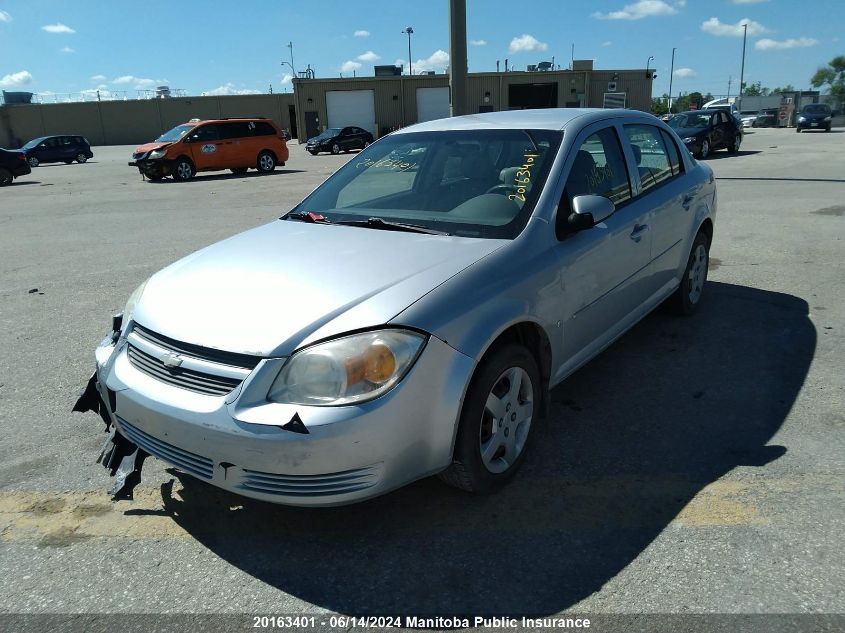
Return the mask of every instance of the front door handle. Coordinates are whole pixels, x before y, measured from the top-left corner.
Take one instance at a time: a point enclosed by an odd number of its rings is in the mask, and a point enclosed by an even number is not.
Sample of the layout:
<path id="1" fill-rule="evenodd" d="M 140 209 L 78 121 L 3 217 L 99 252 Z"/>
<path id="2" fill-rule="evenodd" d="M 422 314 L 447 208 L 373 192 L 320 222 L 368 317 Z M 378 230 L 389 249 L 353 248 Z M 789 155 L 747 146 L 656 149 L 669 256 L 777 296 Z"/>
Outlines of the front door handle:
<path id="1" fill-rule="evenodd" d="M 691 204 L 695 197 L 694 193 L 688 193 L 683 196 L 682 206 L 685 210 L 689 210 Z"/>
<path id="2" fill-rule="evenodd" d="M 639 243 L 643 236 L 649 229 L 649 225 L 641 225 L 637 224 L 630 235 L 631 239 L 636 242 Z"/>

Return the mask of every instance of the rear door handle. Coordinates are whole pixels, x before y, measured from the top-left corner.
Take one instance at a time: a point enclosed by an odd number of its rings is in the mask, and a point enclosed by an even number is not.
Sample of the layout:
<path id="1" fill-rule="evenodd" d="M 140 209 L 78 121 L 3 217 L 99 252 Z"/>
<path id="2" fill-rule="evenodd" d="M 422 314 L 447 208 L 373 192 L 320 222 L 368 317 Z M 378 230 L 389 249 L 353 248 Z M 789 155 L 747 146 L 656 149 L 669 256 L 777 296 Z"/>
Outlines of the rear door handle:
<path id="1" fill-rule="evenodd" d="M 631 239 L 636 242 L 639 243 L 643 236 L 649 229 L 649 225 L 635 225 L 635 226 L 630 236 Z"/>

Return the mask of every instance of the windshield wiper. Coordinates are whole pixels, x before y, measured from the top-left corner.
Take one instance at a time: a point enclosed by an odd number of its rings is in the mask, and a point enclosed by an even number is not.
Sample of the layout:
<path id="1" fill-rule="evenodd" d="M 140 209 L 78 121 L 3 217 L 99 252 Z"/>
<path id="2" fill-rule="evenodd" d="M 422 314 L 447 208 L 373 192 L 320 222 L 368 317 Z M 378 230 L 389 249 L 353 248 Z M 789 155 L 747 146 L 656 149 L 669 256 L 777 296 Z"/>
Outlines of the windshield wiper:
<path id="1" fill-rule="evenodd" d="M 310 223 L 331 224 L 332 222 L 324 216 L 320 214 L 312 212 L 305 212 L 291 211 L 279 218 L 282 220 L 295 220 Z"/>
<path id="2" fill-rule="evenodd" d="M 378 217 L 371 217 L 365 220 L 352 220 L 335 222 L 336 224 L 349 226 L 353 226 L 383 230 L 408 232 L 439 235 L 449 235 L 449 233 L 417 225 L 412 224 L 388 221 Z"/>

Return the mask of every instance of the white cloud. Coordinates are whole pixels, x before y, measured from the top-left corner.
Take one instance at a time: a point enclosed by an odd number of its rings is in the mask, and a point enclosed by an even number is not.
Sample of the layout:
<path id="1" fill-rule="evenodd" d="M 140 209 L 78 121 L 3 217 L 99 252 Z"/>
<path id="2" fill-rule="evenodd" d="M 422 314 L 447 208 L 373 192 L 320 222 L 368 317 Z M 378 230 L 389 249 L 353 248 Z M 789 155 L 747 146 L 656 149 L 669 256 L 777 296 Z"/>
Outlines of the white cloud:
<path id="1" fill-rule="evenodd" d="M 513 38 L 510 43 L 509 48 L 509 53 L 514 53 L 540 51 L 544 51 L 548 49 L 548 44 L 539 41 L 530 34 L 523 34 L 522 36 Z"/>
<path id="2" fill-rule="evenodd" d="M 765 26 L 746 17 L 733 24 L 721 23 L 717 17 L 712 17 L 701 24 L 701 30 L 712 35 L 718 36 L 739 37 L 743 37 L 743 25 L 747 24 L 747 35 L 754 37 L 760 35 L 770 32 Z"/>
<path id="3" fill-rule="evenodd" d="M 104 85 L 98 87 L 95 89 L 86 89 L 79 92 L 83 95 L 83 100 L 88 100 L 88 98 L 95 99 L 99 98 L 101 100 L 112 100 L 117 98 L 116 94 L 107 89 L 108 88 Z"/>
<path id="4" fill-rule="evenodd" d="M 800 37 L 802 38 L 792 38 L 784 40 L 775 40 L 766 38 L 759 40 L 755 43 L 755 49 L 763 51 L 810 47 L 817 45 L 819 42 L 814 38 Z"/>
<path id="5" fill-rule="evenodd" d="M 50 25 L 45 25 L 41 27 L 45 32 L 56 34 L 72 34 L 76 32 L 75 30 L 61 23 L 57 23 Z"/>
<path id="6" fill-rule="evenodd" d="M 602 47 L 607 47 L 612 46 L 613 42 L 611 41 L 606 41 L 601 44 Z"/>
<path id="7" fill-rule="evenodd" d="M 380 56 L 370 50 L 360 55 L 356 58 L 361 61 L 371 62 L 380 59 Z"/>
<path id="8" fill-rule="evenodd" d="M 448 53 L 439 49 L 427 58 L 414 61 L 413 66 L 413 71 L 416 75 L 421 72 L 432 71 L 443 71 L 449 66 L 449 57 Z M 396 66 L 403 66 L 407 68 L 408 64 L 407 60 L 403 59 L 398 59 L 394 62 Z"/>
<path id="9" fill-rule="evenodd" d="M 291 74 L 285 74 L 282 78 L 280 83 L 282 84 L 280 85 L 291 85 L 292 83 L 293 75 Z"/>
<path id="10" fill-rule="evenodd" d="M 0 11 L 0 22 L 5 22 L 7 23 L 12 21 L 12 17 L 11 16 L 8 12 L 1 10 Z"/>
<path id="11" fill-rule="evenodd" d="M 148 89 L 156 86 L 168 84 L 167 79 L 159 79 L 143 78 L 130 75 L 123 75 L 112 80 L 113 84 L 123 85 L 128 84 L 133 84 L 136 90 Z"/>
<path id="12" fill-rule="evenodd" d="M 340 68 L 340 72 L 345 73 L 351 73 L 358 70 L 362 67 L 361 63 L 351 60 L 347 60 L 342 64 Z"/>
<path id="13" fill-rule="evenodd" d="M 474 46 L 485 46 L 487 43 L 487 41 L 483 39 L 480 39 L 476 40 L 470 40 L 470 44 Z"/>
<path id="14" fill-rule="evenodd" d="M 18 72 L 5 75 L 0 79 L 0 87 L 6 88 L 9 87 L 17 87 L 29 84 L 32 82 L 33 78 L 30 72 L 24 70 Z"/>
<path id="15" fill-rule="evenodd" d="M 683 67 L 685 68 L 679 68 L 674 70 L 673 75 L 674 77 L 683 78 L 691 78 L 697 75 L 696 71 L 690 68 Z"/>
<path id="16" fill-rule="evenodd" d="M 101 74 L 96 74 L 98 75 L 95 75 L 90 78 L 92 81 L 101 82 L 106 80 L 106 76 L 105 76 Z"/>
<path id="17" fill-rule="evenodd" d="M 229 82 L 214 89 L 202 92 L 202 96 L 217 96 L 240 95 L 261 94 L 260 91 L 252 89 L 236 89 L 233 83 Z"/>
<path id="18" fill-rule="evenodd" d="M 597 12 L 592 14 L 593 18 L 615 20 L 639 20 L 647 17 L 671 15 L 677 14 L 677 9 L 673 6 L 663 0 L 640 0 L 632 4 L 626 5 L 620 10 L 614 11 L 604 14 Z M 677 2 L 678 6 L 684 7 L 685 2 Z"/>
<path id="19" fill-rule="evenodd" d="M 66 46 L 61 49 L 60 50 L 61 53 L 74 53 L 76 52 L 75 49 L 74 49 L 70 47 Z"/>
<path id="20" fill-rule="evenodd" d="M 356 30 L 354 33 L 354 37 L 358 37 L 363 38 L 368 37 L 370 36 L 370 32 L 366 30 Z"/>

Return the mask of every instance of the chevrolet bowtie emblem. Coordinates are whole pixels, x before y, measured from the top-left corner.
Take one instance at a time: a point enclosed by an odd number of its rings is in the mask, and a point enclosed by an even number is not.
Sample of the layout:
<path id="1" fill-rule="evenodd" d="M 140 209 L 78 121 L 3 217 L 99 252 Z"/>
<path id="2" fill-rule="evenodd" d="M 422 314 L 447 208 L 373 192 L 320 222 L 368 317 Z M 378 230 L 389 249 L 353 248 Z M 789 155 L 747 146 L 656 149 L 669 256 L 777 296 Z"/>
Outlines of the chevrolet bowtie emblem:
<path id="1" fill-rule="evenodd" d="M 179 367 L 183 362 L 183 358 L 175 353 L 167 352 L 160 357 L 160 360 L 165 367 L 169 369 L 173 369 Z"/>

